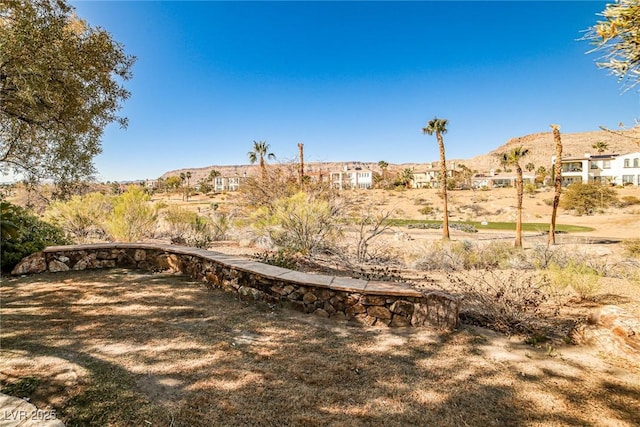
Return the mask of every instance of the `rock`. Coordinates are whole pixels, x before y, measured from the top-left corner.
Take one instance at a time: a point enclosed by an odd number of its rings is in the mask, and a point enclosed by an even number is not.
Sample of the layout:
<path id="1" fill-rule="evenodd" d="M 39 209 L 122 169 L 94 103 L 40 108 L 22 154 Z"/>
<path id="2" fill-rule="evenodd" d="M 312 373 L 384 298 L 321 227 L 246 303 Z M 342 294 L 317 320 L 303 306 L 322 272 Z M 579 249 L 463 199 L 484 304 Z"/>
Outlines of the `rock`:
<path id="1" fill-rule="evenodd" d="M 376 322 L 378 320 L 374 317 L 370 316 L 366 314 L 358 314 L 358 315 L 352 318 L 352 321 L 368 326 L 373 326 Z"/>
<path id="2" fill-rule="evenodd" d="M 360 298 L 358 295 L 350 294 L 351 295 L 347 295 L 343 300 L 345 306 L 349 307 L 354 305 L 358 303 Z"/>
<path id="3" fill-rule="evenodd" d="M 307 292 L 303 297 L 303 302 L 307 304 L 311 304 L 315 302 L 318 298 L 311 292 Z"/>
<path id="4" fill-rule="evenodd" d="M 397 300 L 390 306 L 390 311 L 393 313 L 405 315 L 412 315 L 414 311 L 414 307 L 413 303 L 407 301 L 401 300 Z"/>
<path id="5" fill-rule="evenodd" d="M 328 318 L 330 317 L 329 313 L 323 309 L 318 309 L 314 311 L 313 314 L 321 317 Z"/>
<path id="6" fill-rule="evenodd" d="M 381 306 L 369 306 L 367 309 L 367 314 L 371 316 L 375 317 L 379 319 L 389 319 L 389 321 L 392 317 L 392 313 L 385 307 Z"/>
<path id="7" fill-rule="evenodd" d="M 53 260 L 48 263 L 48 268 L 50 272 L 60 272 L 67 271 L 70 269 L 68 265 L 61 261 L 56 259 Z"/>
<path id="8" fill-rule="evenodd" d="M 73 270 L 83 270 L 88 269 L 95 268 L 96 264 L 96 257 L 95 253 L 90 254 L 86 255 L 76 262 L 73 267 Z"/>
<path id="9" fill-rule="evenodd" d="M 406 327 L 411 325 L 411 323 L 409 319 L 401 315 L 394 314 L 391 320 L 391 322 L 389 326 L 394 327 Z"/>
<path id="10" fill-rule="evenodd" d="M 601 351 L 623 359 L 625 359 L 637 366 L 640 366 L 640 320 L 617 306 L 604 306 L 596 313 L 589 318 L 590 324 L 578 328 L 573 337 L 576 341 L 596 346 Z"/>
<path id="11" fill-rule="evenodd" d="M 134 259 L 137 263 L 138 262 L 146 260 L 146 251 L 141 249 L 136 249 L 134 253 Z"/>
<path id="12" fill-rule="evenodd" d="M 46 271 L 47 266 L 45 256 L 43 252 L 37 252 L 26 257 L 17 264 L 14 268 L 11 273 L 12 275 L 31 274 L 40 273 Z"/>
<path id="13" fill-rule="evenodd" d="M 361 314 L 366 312 L 366 308 L 361 304 L 357 304 L 347 308 L 345 312 L 346 312 L 347 316 L 351 317 L 355 317 L 356 315 Z"/>
<path id="14" fill-rule="evenodd" d="M 368 305 L 381 306 L 385 305 L 386 299 L 386 297 L 380 296 L 368 295 L 364 295 L 361 299 L 362 304 L 364 305 Z"/>

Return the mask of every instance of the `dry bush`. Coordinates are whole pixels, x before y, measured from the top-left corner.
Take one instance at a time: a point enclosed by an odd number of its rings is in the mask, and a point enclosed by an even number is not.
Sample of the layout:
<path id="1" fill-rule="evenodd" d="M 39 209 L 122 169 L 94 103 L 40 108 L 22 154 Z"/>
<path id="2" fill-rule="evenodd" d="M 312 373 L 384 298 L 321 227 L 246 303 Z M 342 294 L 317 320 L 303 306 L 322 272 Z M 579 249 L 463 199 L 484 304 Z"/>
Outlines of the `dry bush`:
<path id="1" fill-rule="evenodd" d="M 640 257 L 640 238 L 636 238 L 632 239 L 628 239 L 622 242 L 623 248 L 624 246 L 625 251 L 629 256 L 636 257 Z"/>
<path id="2" fill-rule="evenodd" d="M 425 248 L 425 253 L 421 255 L 415 263 L 416 268 L 424 270 L 446 270 L 453 271 L 490 268 L 507 267 L 510 263 L 510 259 L 517 255 L 519 251 L 510 244 L 505 242 L 492 242 L 485 244 L 464 240 L 463 241 L 441 242 L 436 242 Z"/>
<path id="3" fill-rule="evenodd" d="M 552 325 L 554 317 L 558 315 L 560 306 L 557 292 L 552 287 L 548 278 L 544 275 L 514 271 L 507 272 L 493 269 L 473 270 L 448 274 L 450 290 L 459 294 L 464 297 L 463 311 L 460 316 L 464 323 L 473 324 L 488 327 L 501 332 L 513 333 L 538 334 Z"/>

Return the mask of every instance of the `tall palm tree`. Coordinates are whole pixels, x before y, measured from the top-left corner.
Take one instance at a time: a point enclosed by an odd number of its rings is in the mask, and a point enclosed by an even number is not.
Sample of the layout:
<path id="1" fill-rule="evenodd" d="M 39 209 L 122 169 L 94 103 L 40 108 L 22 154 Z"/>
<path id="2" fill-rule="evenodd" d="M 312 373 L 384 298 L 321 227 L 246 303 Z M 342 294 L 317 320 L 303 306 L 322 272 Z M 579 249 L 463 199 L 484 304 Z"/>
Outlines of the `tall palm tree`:
<path id="1" fill-rule="evenodd" d="M 529 151 L 521 146 L 520 147 L 516 147 L 507 152 L 502 153 L 498 155 L 501 166 L 505 167 L 508 166 L 514 166 L 516 170 L 517 209 L 516 232 L 515 247 L 522 248 L 522 213 L 523 187 L 523 171 L 520 165 L 520 160 L 527 155 Z"/>
<path id="2" fill-rule="evenodd" d="M 257 141 L 253 140 L 253 150 L 248 152 L 248 157 L 251 164 L 257 163 L 258 161 L 261 169 L 261 175 L 263 179 L 266 177 L 266 168 L 265 157 L 270 160 L 275 159 L 275 154 L 269 152 L 270 146 L 266 141 Z"/>
<path id="3" fill-rule="evenodd" d="M 304 144 L 302 143 L 298 143 L 299 155 L 299 184 L 302 188 L 304 181 Z"/>
<path id="4" fill-rule="evenodd" d="M 385 185 L 386 185 L 386 181 L 387 169 L 389 165 L 389 163 L 383 160 L 378 161 L 378 165 L 382 171 L 380 181 L 379 179 L 378 186 L 381 187 Z"/>
<path id="5" fill-rule="evenodd" d="M 548 244 L 552 244 L 555 245 L 555 231 L 557 211 L 561 195 L 562 179 L 562 169 L 561 165 L 562 149 L 562 144 L 559 125 L 553 124 L 549 126 L 552 128 L 555 145 L 555 159 L 553 172 L 554 182 L 554 189 L 555 189 L 552 207 L 552 213 L 549 231 Z"/>
<path id="6" fill-rule="evenodd" d="M 442 119 L 434 118 L 428 122 L 426 127 L 422 129 L 423 134 L 431 135 L 435 133 L 439 147 L 440 157 L 441 190 L 442 191 L 443 209 L 443 240 L 449 240 L 450 236 L 448 223 L 447 182 L 445 154 L 445 148 L 442 136 L 443 134 L 447 133 L 448 119 Z"/>
<path id="7" fill-rule="evenodd" d="M 186 201 L 188 201 L 190 193 L 190 180 L 192 176 L 191 172 L 189 171 L 188 170 L 185 174 L 186 180 Z"/>
<path id="8" fill-rule="evenodd" d="M 606 151 L 609 147 L 607 142 L 603 141 L 597 141 L 596 143 L 592 145 L 592 148 L 596 149 L 599 154 L 601 154 Z"/>

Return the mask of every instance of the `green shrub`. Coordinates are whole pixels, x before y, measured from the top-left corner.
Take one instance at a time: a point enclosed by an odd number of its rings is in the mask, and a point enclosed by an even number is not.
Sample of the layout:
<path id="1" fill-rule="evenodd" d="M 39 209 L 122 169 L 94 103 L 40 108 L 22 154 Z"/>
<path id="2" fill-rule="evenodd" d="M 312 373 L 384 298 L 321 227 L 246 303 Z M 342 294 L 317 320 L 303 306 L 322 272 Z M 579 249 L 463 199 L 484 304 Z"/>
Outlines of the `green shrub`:
<path id="1" fill-rule="evenodd" d="M 579 215 L 591 215 L 599 209 L 601 210 L 606 208 L 617 202 L 616 190 L 604 184 L 590 183 L 586 184 L 582 183 L 573 183 L 566 188 L 561 197 L 560 206 L 564 209 L 573 211 Z"/>
<path id="2" fill-rule="evenodd" d="M 548 270 L 552 285 L 559 290 L 564 290 L 568 288 L 573 289 L 578 296 L 583 300 L 591 299 L 599 289 L 600 276 L 596 270 L 582 263 L 578 263 L 571 261 L 566 266 L 562 267 L 554 263 L 550 265 Z"/>
<path id="3" fill-rule="evenodd" d="M 300 192 L 292 196 L 277 200 L 269 206 L 264 206 L 258 209 L 253 216 L 254 222 L 253 227 L 259 234 L 267 236 L 278 246 L 282 249 L 307 255 L 323 250 L 332 245 L 338 233 L 337 212 L 334 206 L 329 201 Z"/>
<path id="4" fill-rule="evenodd" d="M 69 201 L 56 201 L 49 206 L 45 214 L 45 218 L 52 223 L 60 227 L 65 233 L 68 238 L 80 243 L 90 242 L 94 239 L 103 239 L 105 234 L 104 224 L 109 214 L 113 208 L 111 198 L 98 192 L 94 192 L 81 196 L 73 196 Z"/>
<path id="5" fill-rule="evenodd" d="M 106 220 L 105 227 L 109 234 L 114 240 L 128 242 L 135 242 L 152 235 L 156 225 L 157 213 L 157 207 L 153 206 L 150 201 L 150 196 L 138 187 L 130 187 L 127 191 L 113 199 L 113 210 Z"/>
<path id="6" fill-rule="evenodd" d="M 1 233 L 0 240 L 1 266 L 2 272 L 10 272 L 22 258 L 43 249 L 47 246 L 71 244 L 72 242 L 65 238 L 62 229 L 39 219 L 25 210 L 10 203 L 4 201 L 0 203 Z"/>

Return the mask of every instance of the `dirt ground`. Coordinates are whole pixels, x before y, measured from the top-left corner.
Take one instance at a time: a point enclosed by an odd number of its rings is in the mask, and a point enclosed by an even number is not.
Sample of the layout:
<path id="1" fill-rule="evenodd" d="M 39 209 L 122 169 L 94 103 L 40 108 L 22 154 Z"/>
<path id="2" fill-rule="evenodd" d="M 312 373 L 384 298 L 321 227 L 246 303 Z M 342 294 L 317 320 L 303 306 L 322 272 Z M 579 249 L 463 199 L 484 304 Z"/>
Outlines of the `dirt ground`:
<path id="1" fill-rule="evenodd" d="M 209 289 L 182 276 L 163 274 L 150 275 L 122 270 L 71 272 L 2 279 L 2 343 L 0 362 L 0 383 L 4 392 L 28 398 L 40 408 L 53 407 L 67 426 L 111 426 L 156 425 L 162 426 L 273 425 L 395 426 L 416 425 L 534 426 L 569 425 L 630 426 L 640 425 L 640 376 L 581 347 L 552 345 L 537 348 L 484 329 L 466 327 L 451 333 L 422 329 L 382 329 L 355 327 L 281 309 L 241 302 L 223 292 Z"/>

